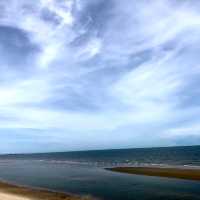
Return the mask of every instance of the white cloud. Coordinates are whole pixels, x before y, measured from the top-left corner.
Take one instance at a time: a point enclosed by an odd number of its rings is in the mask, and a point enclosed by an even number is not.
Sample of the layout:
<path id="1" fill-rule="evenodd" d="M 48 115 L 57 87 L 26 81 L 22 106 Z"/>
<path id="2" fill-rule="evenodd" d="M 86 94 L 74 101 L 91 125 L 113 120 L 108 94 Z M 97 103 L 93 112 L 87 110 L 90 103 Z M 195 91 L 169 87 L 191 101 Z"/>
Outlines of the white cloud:
<path id="1" fill-rule="evenodd" d="M 168 138 L 174 138 L 183 137 L 196 136 L 200 136 L 200 127 L 199 123 L 193 123 L 195 124 L 183 125 L 179 127 L 173 128 L 172 128 L 168 130 L 165 131 L 162 136 L 163 137 L 167 139 Z"/>
<path id="2" fill-rule="evenodd" d="M 13 84 L 2 87 L 0 87 L 0 95 L 1 97 L 0 102 L 0 106 L 12 106 L 20 104 L 22 105 L 25 104 L 32 104 L 41 103 L 48 99 L 50 96 L 52 87 L 51 89 L 51 87 L 46 80 L 38 79 L 39 80 L 33 79 L 34 80 L 29 79 L 28 80 L 24 80 L 19 82 L 14 82 Z"/>
<path id="3" fill-rule="evenodd" d="M 85 61 L 83 60 L 88 60 L 92 58 L 98 54 L 99 52 L 100 54 L 102 44 L 101 40 L 98 38 L 93 38 L 78 52 L 77 53 L 75 56 L 76 59 L 78 60 Z"/>
<path id="4" fill-rule="evenodd" d="M 182 106 L 183 102 L 182 94 L 190 96 L 190 91 L 184 88 L 196 87 L 193 83 L 194 77 L 198 76 L 199 70 L 198 47 L 200 43 L 199 37 L 200 29 L 200 15 L 193 7 L 180 3 L 175 4 L 171 1 L 155 1 L 147 5 L 146 1 L 135 2 L 125 1 L 116 1 L 109 11 L 108 18 L 91 19 L 93 10 L 83 11 L 91 7 L 83 6 L 81 1 L 69 0 L 62 1 L 50 0 L 41 0 L 41 3 L 14 0 L 12 5 L 3 2 L 4 14 L 0 20 L 0 24 L 15 27 L 26 31 L 31 41 L 39 47 L 36 58 L 30 67 L 31 69 L 22 76 L 11 79 L 7 74 L 14 73 L 7 65 L 6 72 L 1 73 L 0 78 L 5 81 L 0 87 L 0 106 L 1 116 L 7 116 L 6 120 L 1 121 L 0 128 L 33 128 L 45 130 L 62 130 L 63 138 L 68 131 L 80 133 L 91 131 L 97 138 L 101 136 L 100 131 L 113 132 L 122 131 L 122 127 L 136 127 L 137 137 L 145 135 L 137 126 L 148 127 L 154 123 L 160 126 L 155 130 L 162 133 L 169 130 L 170 135 L 177 137 L 188 133 L 193 130 L 198 135 L 199 127 L 193 126 L 184 128 L 174 127 L 173 123 L 189 116 L 193 119 L 193 111 L 186 108 L 193 105 L 192 101 L 188 105 Z M 91 20 L 85 24 L 83 14 Z M 95 105 L 97 109 L 86 109 L 91 105 Z M 16 67 L 16 71 L 23 71 L 23 68 Z M 95 19 L 99 21 L 98 27 L 94 22 Z M 44 17 L 45 11 L 48 11 L 48 16 Z M 84 105 L 85 109 L 76 109 Z M 134 133 L 128 131 L 127 136 Z M 105 10 L 99 10 L 100 15 Z M 147 51 L 149 57 L 145 57 Z M 82 18 L 77 17 L 78 13 Z"/>

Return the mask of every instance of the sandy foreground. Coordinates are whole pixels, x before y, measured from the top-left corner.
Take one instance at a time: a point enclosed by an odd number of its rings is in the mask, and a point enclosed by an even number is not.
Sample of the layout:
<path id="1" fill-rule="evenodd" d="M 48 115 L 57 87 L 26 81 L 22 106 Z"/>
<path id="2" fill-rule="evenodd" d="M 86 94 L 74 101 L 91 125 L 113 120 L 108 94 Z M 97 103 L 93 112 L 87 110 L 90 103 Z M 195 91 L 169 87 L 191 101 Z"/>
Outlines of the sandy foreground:
<path id="1" fill-rule="evenodd" d="M 35 189 L 26 187 L 18 186 L 2 182 L 0 182 L 0 200 L 90 200 L 95 199 L 87 196 L 76 196 L 68 194 L 55 192 L 44 190 Z"/>
<path id="2" fill-rule="evenodd" d="M 176 178 L 189 180 L 193 180 L 200 181 L 200 169 L 195 169 L 177 168 L 168 168 L 150 167 L 117 167 L 115 168 L 107 168 L 107 170 L 124 173 L 140 175 L 153 176 L 165 177 L 172 178 Z"/>
<path id="3" fill-rule="evenodd" d="M 8 194 L 2 193 L 0 193 L 0 199 L 5 200 L 30 200 L 30 198 L 24 197 L 19 197 L 15 195 Z"/>

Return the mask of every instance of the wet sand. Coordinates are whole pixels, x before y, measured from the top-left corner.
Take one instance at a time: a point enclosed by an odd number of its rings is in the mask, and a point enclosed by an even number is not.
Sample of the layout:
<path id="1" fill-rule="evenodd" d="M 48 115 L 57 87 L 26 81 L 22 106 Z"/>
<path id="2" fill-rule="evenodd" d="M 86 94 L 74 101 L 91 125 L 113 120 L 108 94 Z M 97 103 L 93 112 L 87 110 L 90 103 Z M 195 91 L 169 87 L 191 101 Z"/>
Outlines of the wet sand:
<path id="1" fill-rule="evenodd" d="M 75 196 L 66 194 L 64 193 L 52 192 L 52 191 L 33 189 L 31 188 L 18 186 L 6 183 L 0 182 L 0 199 L 3 200 L 92 200 L 92 198 L 88 197 Z"/>
<path id="2" fill-rule="evenodd" d="M 114 168 L 105 168 L 108 170 L 116 172 L 132 174 L 140 175 L 153 176 L 165 177 L 172 178 L 176 178 L 189 180 L 193 180 L 200 181 L 200 169 L 194 169 L 178 168 L 174 168 L 148 167 L 118 167 Z"/>

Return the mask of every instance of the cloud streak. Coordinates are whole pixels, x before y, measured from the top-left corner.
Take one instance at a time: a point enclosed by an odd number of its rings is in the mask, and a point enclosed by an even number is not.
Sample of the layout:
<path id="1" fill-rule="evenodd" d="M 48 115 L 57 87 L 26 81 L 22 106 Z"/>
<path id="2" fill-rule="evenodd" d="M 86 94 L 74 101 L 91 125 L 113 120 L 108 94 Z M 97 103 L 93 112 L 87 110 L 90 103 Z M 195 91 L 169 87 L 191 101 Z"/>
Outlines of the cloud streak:
<path id="1" fill-rule="evenodd" d="M 45 151 L 45 144 L 51 143 L 53 150 L 68 150 L 102 148 L 108 148 L 169 145 L 184 144 L 193 144 L 194 140 L 190 141 L 189 137 L 192 133 L 195 137 L 200 137 L 198 124 L 199 112 L 199 71 L 200 21 L 199 9 L 196 1 L 186 1 L 182 2 L 169 0 L 153 1 L 149 4 L 146 0 L 138 1 L 129 1 L 103 0 L 93 1 L 67 0 L 63 1 L 55 0 L 25 1 L 9 0 L 13 3 L 3 0 L 0 4 L 0 50 L 1 54 L 0 69 L 0 130 L 10 133 L 0 143 L 5 143 L 14 138 L 18 138 L 18 144 L 12 145 L 10 152 L 35 151 L 33 143 L 39 151 Z M 34 135 L 42 135 L 40 142 L 34 143 Z M 28 141 L 30 148 L 20 149 L 20 145 Z M 9 148 L 2 145 L 0 152 L 7 152 Z M 30 138 L 25 141 L 23 138 Z"/>

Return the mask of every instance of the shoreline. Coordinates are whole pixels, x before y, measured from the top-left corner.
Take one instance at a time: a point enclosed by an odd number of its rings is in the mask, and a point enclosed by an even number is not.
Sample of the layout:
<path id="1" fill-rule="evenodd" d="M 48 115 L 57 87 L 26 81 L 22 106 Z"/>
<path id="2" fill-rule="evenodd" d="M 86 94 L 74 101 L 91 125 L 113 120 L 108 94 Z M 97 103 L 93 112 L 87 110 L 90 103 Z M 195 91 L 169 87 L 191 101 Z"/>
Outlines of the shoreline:
<path id="1" fill-rule="evenodd" d="M 104 168 L 107 170 L 115 172 L 130 174 L 141 175 L 158 177 L 173 178 L 182 179 L 187 180 L 200 181 L 200 169 L 183 168 L 167 167 L 116 167 L 112 168 Z"/>
<path id="2" fill-rule="evenodd" d="M 87 196 L 83 196 L 75 195 L 59 192 L 43 189 L 38 189 L 30 187 L 13 184 L 0 180 L 0 199 L 9 200 L 91 200 L 93 199 L 94 200 L 94 198 Z"/>

